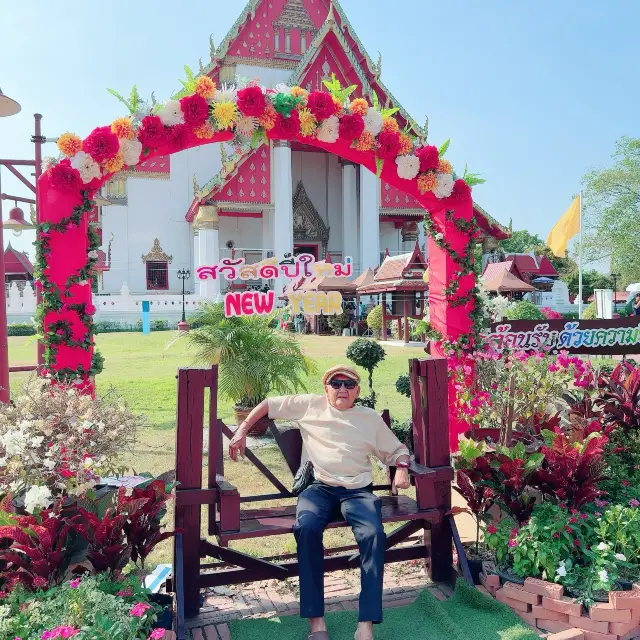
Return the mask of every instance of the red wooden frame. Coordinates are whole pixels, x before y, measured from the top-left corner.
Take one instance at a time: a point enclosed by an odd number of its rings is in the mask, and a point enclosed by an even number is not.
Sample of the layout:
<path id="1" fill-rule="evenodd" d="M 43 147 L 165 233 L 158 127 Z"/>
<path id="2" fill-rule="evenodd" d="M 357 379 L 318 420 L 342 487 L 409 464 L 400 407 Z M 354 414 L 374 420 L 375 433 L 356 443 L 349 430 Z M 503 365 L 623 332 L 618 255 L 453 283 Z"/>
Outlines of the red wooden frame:
<path id="1" fill-rule="evenodd" d="M 165 291 L 169 290 L 169 275 L 168 262 L 164 261 L 150 261 L 146 263 L 146 286 L 147 290 L 154 291 Z M 164 267 L 165 281 L 165 286 L 153 286 L 150 280 L 150 265 L 151 265 L 157 268 L 160 264 Z"/>

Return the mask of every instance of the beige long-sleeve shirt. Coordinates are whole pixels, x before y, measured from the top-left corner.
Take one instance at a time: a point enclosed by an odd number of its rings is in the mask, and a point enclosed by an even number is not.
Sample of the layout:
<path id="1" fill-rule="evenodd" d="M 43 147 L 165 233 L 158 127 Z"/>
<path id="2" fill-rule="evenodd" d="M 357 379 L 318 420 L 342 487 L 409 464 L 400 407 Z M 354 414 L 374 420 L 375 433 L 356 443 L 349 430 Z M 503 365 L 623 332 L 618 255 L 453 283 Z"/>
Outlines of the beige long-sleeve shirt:
<path id="1" fill-rule="evenodd" d="M 407 447 L 402 444 L 375 411 L 369 408 L 357 406 L 343 412 L 331 406 L 325 396 L 309 394 L 268 398 L 269 418 L 294 421 L 299 425 L 307 457 L 313 464 L 315 478 L 327 484 L 352 489 L 362 488 L 372 483 L 371 463 L 369 457 L 372 453 L 385 464 L 393 466 L 399 457 L 410 455 Z"/>

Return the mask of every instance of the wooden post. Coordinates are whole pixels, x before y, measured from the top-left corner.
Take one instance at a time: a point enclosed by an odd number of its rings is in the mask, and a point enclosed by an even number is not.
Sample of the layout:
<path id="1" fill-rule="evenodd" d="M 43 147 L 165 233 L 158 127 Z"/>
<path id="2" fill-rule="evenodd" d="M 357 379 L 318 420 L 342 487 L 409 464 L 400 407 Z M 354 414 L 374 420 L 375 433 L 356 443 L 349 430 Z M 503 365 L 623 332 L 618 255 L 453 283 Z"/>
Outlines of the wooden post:
<path id="1" fill-rule="evenodd" d="M 387 320 L 386 319 L 386 293 L 382 292 L 381 295 L 382 316 L 382 320 L 381 339 L 384 341 L 388 340 L 387 339 L 386 324 Z"/>
<path id="2" fill-rule="evenodd" d="M 405 344 L 409 344 L 409 324 L 408 320 L 409 312 L 409 302 L 408 293 L 405 292 L 404 303 L 404 309 L 403 307 L 404 317 L 403 321 L 404 323 L 404 340 Z"/>
<path id="3" fill-rule="evenodd" d="M 211 372 L 212 379 L 210 384 L 208 445 L 208 488 L 212 489 L 216 487 L 216 474 L 223 475 L 223 440 L 221 427 L 218 423 L 217 414 L 218 372 L 218 365 L 213 365 Z M 208 504 L 208 532 L 211 537 L 215 534 L 216 512 L 216 504 Z"/>
<path id="4" fill-rule="evenodd" d="M 202 488 L 202 467 L 204 400 L 205 378 L 208 372 L 203 369 L 180 369 L 178 375 L 177 427 L 176 436 L 176 479 L 178 483 L 177 492 L 185 490 Z M 184 506 L 176 504 L 175 511 L 175 528 L 183 531 L 183 548 L 184 594 L 185 616 L 189 618 L 197 615 L 200 607 L 200 594 L 199 590 L 201 509 L 200 504 Z M 176 569 L 176 551 L 174 542 L 174 576 Z"/>

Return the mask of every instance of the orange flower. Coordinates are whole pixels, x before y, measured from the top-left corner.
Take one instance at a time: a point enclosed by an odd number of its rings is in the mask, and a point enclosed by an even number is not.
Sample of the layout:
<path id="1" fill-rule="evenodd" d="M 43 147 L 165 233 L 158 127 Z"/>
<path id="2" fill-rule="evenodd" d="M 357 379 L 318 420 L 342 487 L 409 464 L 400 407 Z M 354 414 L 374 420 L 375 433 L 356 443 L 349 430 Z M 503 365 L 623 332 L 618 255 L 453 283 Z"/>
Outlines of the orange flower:
<path id="1" fill-rule="evenodd" d="M 298 86 L 293 86 L 291 89 L 291 95 L 294 97 L 300 97 L 304 99 L 305 101 L 308 96 L 308 94 L 307 90 Z"/>
<path id="2" fill-rule="evenodd" d="M 310 136 L 316 131 L 317 125 L 317 121 L 315 117 L 310 110 L 305 108 L 299 112 L 300 126 L 300 130 L 303 136 Z"/>
<path id="3" fill-rule="evenodd" d="M 204 75 L 197 78 L 195 88 L 195 93 L 206 99 L 211 98 L 216 90 L 216 83 L 207 76 Z"/>
<path id="4" fill-rule="evenodd" d="M 334 104 L 336 108 L 336 114 L 339 118 L 340 117 L 344 114 L 344 106 L 342 102 L 337 98 L 336 97 L 332 97 Z"/>
<path id="5" fill-rule="evenodd" d="M 369 131 L 364 131 L 356 142 L 355 144 L 355 148 L 360 151 L 368 151 L 374 148 L 375 141 L 375 137 Z"/>
<path id="6" fill-rule="evenodd" d="M 266 109 L 263 115 L 258 120 L 260 125 L 266 130 L 271 130 L 275 126 L 277 117 L 277 113 L 275 109 L 272 104 L 268 103 Z"/>
<path id="7" fill-rule="evenodd" d="M 135 138 L 135 134 L 133 130 L 130 117 L 122 117 L 115 119 L 111 125 L 111 130 L 118 138 L 131 140 Z"/>
<path id="8" fill-rule="evenodd" d="M 112 173 L 116 173 L 123 169 L 125 163 L 124 158 L 124 154 L 120 150 L 117 155 L 107 160 L 103 165 L 105 172 Z"/>
<path id="9" fill-rule="evenodd" d="M 453 172 L 451 163 L 448 160 L 444 159 L 440 159 L 439 161 L 438 172 L 442 173 L 451 174 Z"/>
<path id="10" fill-rule="evenodd" d="M 421 194 L 431 191 L 435 188 L 437 183 L 437 179 L 435 173 L 431 171 L 421 174 L 418 178 L 417 183 Z"/>
<path id="11" fill-rule="evenodd" d="M 207 139 L 213 137 L 215 132 L 211 124 L 208 121 L 193 129 L 193 132 L 196 137 L 200 139 Z"/>
<path id="12" fill-rule="evenodd" d="M 401 148 L 400 149 L 400 155 L 406 155 L 411 152 L 413 148 L 413 144 L 411 138 L 405 134 L 401 134 L 400 137 Z"/>
<path id="13" fill-rule="evenodd" d="M 395 132 L 399 132 L 399 127 L 398 123 L 394 118 L 390 117 L 384 117 L 383 120 L 383 124 L 382 131 L 388 133 Z"/>
<path id="14" fill-rule="evenodd" d="M 362 98 L 356 98 L 351 102 L 350 107 L 351 112 L 356 115 L 360 115 L 364 117 L 368 112 L 369 106 L 366 100 Z"/>
<path id="15" fill-rule="evenodd" d="M 82 149 L 82 141 L 80 137 L 72 133 L 65 133 L 58 137 L 57 145 L 59 150 L 65 155 L 69 157 L 72 157 Z"/>

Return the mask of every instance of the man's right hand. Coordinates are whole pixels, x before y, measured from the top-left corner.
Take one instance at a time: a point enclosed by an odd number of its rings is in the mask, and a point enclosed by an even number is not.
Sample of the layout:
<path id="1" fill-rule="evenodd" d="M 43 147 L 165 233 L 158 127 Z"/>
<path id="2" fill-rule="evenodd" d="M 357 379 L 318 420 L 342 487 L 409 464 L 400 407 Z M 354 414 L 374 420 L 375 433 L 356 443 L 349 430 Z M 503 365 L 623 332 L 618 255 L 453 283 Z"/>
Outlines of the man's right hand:
<path id="1" fill-rule="evenodd" d="M 239 427 L 236 432 L 234 436 L 231 440 L 229 444 L 229 454 L 232 460 L 237 462 L 239 456 L 243 458 L 245 454 L 246 442 L 246 435 L 241 427 Z"/>

